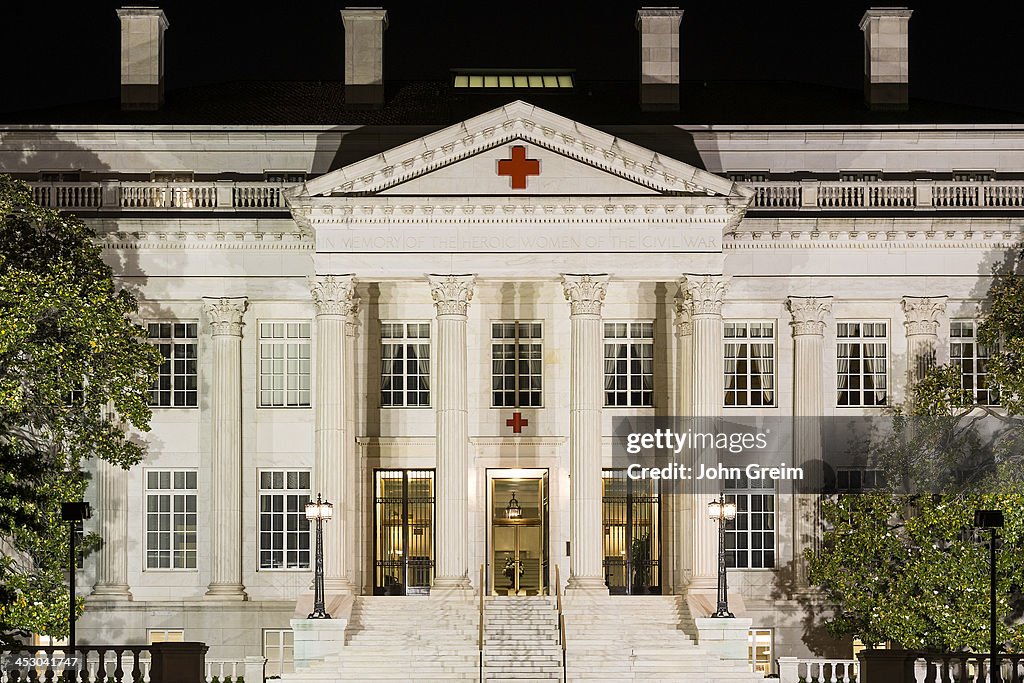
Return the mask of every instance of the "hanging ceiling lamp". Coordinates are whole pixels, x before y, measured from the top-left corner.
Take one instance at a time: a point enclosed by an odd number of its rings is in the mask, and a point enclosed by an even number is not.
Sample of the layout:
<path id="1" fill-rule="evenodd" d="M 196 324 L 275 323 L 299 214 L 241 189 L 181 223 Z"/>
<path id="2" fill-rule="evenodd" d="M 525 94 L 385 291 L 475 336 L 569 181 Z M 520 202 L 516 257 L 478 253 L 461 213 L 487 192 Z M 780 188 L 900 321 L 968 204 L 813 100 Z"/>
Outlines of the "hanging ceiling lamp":
<path id="1" fill-rule="evenodd" d="M 518 519 L 522 517 L 522 509 L 514 491 L 513 490 L 512 496 L 505 508 L 506 519 Z"/>

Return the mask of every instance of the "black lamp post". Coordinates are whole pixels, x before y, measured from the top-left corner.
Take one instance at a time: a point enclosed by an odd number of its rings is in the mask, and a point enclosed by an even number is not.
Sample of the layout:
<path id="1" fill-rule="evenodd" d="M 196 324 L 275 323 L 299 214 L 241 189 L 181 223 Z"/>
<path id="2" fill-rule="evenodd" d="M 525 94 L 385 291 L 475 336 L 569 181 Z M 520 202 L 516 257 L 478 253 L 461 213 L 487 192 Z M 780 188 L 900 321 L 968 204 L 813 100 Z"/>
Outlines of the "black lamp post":
<path id="1" fill-rule="evenodd" d="M 77 562 L 76 535 L 83 520 L 91 518 L 91 508 L 88 502 L 81 501 L 67 502 L 61 504 L 61 519 L 69 523 L 69 625 L 68 644 L 66 658 L 70 661 L 77 661 L 75 657 L 76 647 L 76 582 Z M 69 669 L 65 669 L 65 675 L 70 681 L 75 679 L 74 669 L 78 666 L 74 666 Z"/>
<path id="2" fill-rule="evenodd" d="M 734 618 L 734 614 L 729 611 L 727 588 L 727 573 L 725 547 L 725 522 L 735 520 L 737 510 L 735 502 L 726 501 L 724 492 L 719 498 L 710 502 L 707 508 L 709 518 L 718 522 L 719 530 L 718 585 L 717 604 L 716 611 L 710 616 L 716 618 Z"/>
<path id="3" fill-rule="evenodd" d="M 1001 677 L 998 670 L 997 620 L 996 615 L 996 530 L 1004 526 L 1003 514 L 1001 510 L 975 510 L 974 526 L 983 529 L 988 529 L 990 533 L 990 653 L 991 660 L 990 665 L 990 683 L 999 683 Z"/>
<path id="4" fill-rule="evenodd" d="M 332 518 L 333 514 L 333 506 L 330 502 L 322 501 L 319 492 L 316 501 L 307 503 L 305 510 L 307 520 L 315 522 L 315 546 L 314 601 L 314 608 L 307 618 L 312 619 L 329 619 L 333 617 L 325 611 L 324 579 L 323 550 L 323 522 Z"/>

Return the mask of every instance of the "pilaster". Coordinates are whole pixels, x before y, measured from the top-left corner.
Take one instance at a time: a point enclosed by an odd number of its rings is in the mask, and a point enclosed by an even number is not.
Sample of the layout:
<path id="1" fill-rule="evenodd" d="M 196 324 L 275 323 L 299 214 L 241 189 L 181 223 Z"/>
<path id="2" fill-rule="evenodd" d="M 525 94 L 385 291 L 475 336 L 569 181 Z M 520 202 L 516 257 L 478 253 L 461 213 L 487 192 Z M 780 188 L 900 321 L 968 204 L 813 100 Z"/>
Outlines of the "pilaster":
<path id="1" fill-rule="evenodd" d="M 794 340 L 794 395 L 793 465 L 799 467 L 822 458 L 820 419 L 826 410 L 822 368 L 824 363 L 824 335 L 827 319 L 831 311 L 832 297 L 788 297 L 786 305 L 792 316 L 791 327 Z M 802 553 L 804 548 L 814 547 L 818 539 L 816 497 L 793 493 L 793 513 L 792 560 L 798 585 L 803 587 L 807 585 L 806 568 Z"/>
<path id="2" fill-rule="evenodd" d="M 212 599 L 245 600 L 246 596 L 241 577 L 241 487 L 242 481 L 241 398 L 241 345 L 244 313 L 247 305 L 246 297 L 204 298 L 203 310 L 212 332 L 213 360 L 213 380 L 211 390 L 211 513 L 211 578 L 206 597 Z"/>
<path id="3" fill-rule="evenodd" d="M 98 554 L 96 580 L 89 600 L 131 600 L 132 596 L 128 582 L 127 551 L 127 471 L 118 466 L 98 458 L 96 464 L 97 509 L 103 545 Z"/>
<path id="4" fill-rule="evenodd" d="M 901 303 L 905 316 L 905 324 L 907 344 L 908 395 L 910 387 L 924 376 L 927 371 L 936 364 L 938 329 L 941 320 L 944 315 L 947 297 L 903 297 Z"/>

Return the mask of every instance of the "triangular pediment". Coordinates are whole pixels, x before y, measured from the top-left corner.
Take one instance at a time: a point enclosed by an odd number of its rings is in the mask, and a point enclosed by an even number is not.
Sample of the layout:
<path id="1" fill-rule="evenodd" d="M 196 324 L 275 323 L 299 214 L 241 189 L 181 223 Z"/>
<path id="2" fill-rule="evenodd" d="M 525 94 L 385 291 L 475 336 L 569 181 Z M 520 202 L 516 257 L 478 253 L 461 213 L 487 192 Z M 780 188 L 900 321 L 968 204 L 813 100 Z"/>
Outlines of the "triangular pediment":
<path id="1" fill-rule="evenodd" d="M 514 102 L 311 180 L 295 192 L 294 198 L 345 196 L 558 195 L 565 196 L 694 195 L 748 199 L 751 191 L 729 180 L 521 101 Z"/>

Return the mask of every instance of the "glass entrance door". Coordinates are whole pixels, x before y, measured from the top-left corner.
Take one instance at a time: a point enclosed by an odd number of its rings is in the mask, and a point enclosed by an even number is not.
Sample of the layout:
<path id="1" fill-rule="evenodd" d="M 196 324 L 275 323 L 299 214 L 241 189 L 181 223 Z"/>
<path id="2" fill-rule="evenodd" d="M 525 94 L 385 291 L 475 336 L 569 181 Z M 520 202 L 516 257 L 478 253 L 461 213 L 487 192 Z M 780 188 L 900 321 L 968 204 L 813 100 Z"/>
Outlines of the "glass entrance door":
<path id="1" fill-rule="evenodd" d="M 434 485 L 434 470 L 375 470 L 374 538 L 375 542 L 374 595 L 407 595 L 428 593 L 432 580 L 434 561 L 433 545 Z"/>
<path id="2" fill-rule="evenodd" d="M 607 469 L 602 471 L 603 491 L 603 510 L 604 566 L 606 582 L 611 594 L 645 594 L 661 592 L 660 571 L 660 503 L 659 482 L 654 480 L 631 480 L 623 469 Z"/>
<path id="3" fill-rule="evenodd" d="M 545 595 L 548 589 L 547 512 L 547 472 L 535 477 L 496 477 L 491 479 L 491 503 L 490 574 L 492 594 L 516 596 Z"/>

